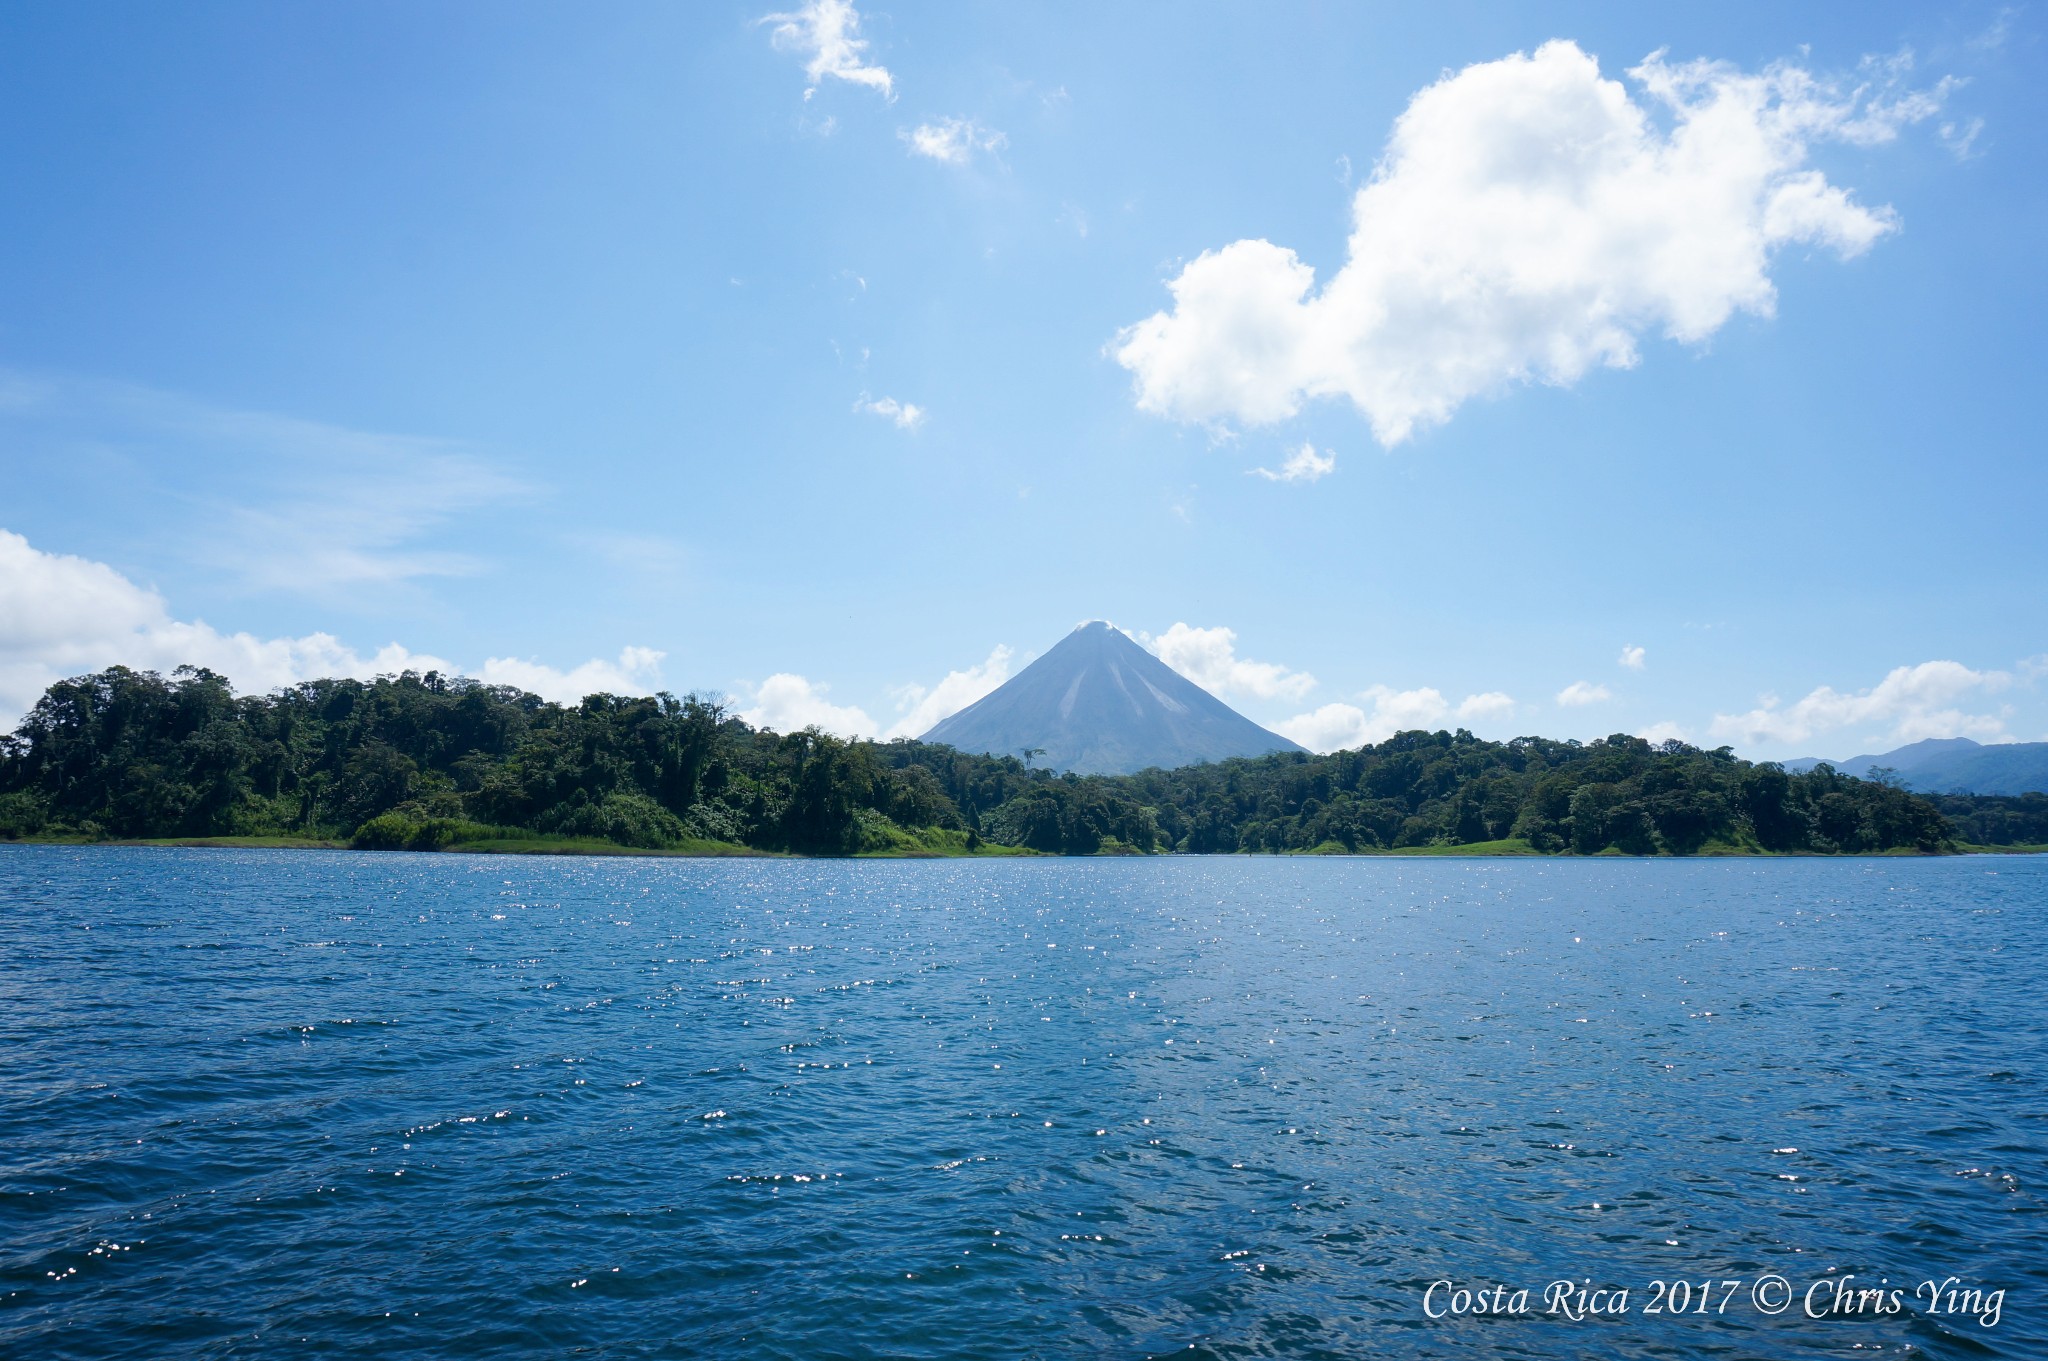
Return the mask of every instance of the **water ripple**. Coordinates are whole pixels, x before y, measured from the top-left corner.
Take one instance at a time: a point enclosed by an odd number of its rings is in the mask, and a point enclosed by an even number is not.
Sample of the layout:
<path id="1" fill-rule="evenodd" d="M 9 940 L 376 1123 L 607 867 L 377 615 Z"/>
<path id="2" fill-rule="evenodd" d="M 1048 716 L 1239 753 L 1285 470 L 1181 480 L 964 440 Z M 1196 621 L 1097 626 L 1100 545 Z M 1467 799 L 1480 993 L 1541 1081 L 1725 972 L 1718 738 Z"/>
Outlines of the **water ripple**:
<path id="1" fill-rule="evenodd" d="M 817 1357 L 1526 1357 L 2045 1356 L 2048 1000 L 2048 862 L 1963 860 L 1560 862 L 1191 859 L 1093 862 L 701 862 L 0 846 L 0 1353 L 57 1357 L 507 1355 Z M 1997 1328 L 1921 1309 L 1869 1319 L 1632 1316 L 1616 1321 L 1423 1316 L 1430 1281 L 1641 1284 L 1770 1273 L 1792 1280 L 1952 1277 L 2009 1293 Z"/>

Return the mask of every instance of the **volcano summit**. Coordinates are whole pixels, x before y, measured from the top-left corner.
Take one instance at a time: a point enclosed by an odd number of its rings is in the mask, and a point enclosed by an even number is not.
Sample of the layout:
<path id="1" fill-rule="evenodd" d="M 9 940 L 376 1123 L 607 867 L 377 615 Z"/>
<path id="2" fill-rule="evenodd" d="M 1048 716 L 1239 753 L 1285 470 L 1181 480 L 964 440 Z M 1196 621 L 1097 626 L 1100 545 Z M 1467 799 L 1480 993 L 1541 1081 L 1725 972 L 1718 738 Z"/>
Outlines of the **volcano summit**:
<path id="1" fill-rule="evenodd" d="M 991 694 L 935 725 L 920 739 L 972 752 L 1042 754 L 1046 766 L 1086 774 L 1126 774 L 1150 767 L 1172 768 L 1205 761 L 1304 749 L 1254 723 L 1172 669 L 1106 621 L 1086 623 Z"/>

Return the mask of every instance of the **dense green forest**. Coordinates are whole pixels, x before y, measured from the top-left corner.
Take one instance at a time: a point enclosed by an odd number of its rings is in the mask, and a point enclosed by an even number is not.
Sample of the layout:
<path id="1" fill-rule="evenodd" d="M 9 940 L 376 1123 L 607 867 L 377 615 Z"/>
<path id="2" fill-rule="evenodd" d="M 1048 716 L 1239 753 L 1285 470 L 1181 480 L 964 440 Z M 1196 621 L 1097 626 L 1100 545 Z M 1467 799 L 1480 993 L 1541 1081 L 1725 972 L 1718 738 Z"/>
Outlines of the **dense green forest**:
<path id="1" fill-rule="evenodd" d="M 2016 796 L 1947 794 L 1929 796 L 1938 809 L 1951 823 L 1960 842 L 1985 846 L 2030 846 L 2048 848 L 2048 793 L 2035 792 Z"/>
<path id="2" fill-rule="evenodd" d="M 593 696 L 574 706 L 440 674 L 310 682 L 263 696 L 236 696 L 221 675 L 186 667 L 170 677 L 118 668 L 53 685 L 12 735 L 0 738 L 0 839 L 310 838 L 384 849 L 599 847 L 820 854 L 997 852 L 1007 847 L 1054 853 L 1354 852 L 1470 846 L 1538 853 L 1873 852 L 2048 841 L 2048 798 L 1934 800 L 1823 768 L 1799 775 L 1670 741 L 1656 746 L 1623 734 L 1597 741 L 1482 741 L 1465 732 L 1406 732 L 1376 746 L 1322 756 L 1291 753 L 1119 777 L 1055 775 L 1014 756 L 973 755 L 926 743 L 845 741 L 813 731 L 779 735 L 750 727 L 711 698 Z"/>

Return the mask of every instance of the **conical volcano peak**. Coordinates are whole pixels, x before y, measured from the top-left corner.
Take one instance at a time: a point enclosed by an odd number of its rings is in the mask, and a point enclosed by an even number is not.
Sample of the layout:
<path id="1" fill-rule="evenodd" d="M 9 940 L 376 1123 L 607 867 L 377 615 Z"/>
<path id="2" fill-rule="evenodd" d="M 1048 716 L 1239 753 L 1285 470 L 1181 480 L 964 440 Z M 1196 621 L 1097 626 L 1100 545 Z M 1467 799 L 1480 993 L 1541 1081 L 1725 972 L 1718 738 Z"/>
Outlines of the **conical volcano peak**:
<path id="1" fill-rule="evenodd" d="M 1109 622 L 1101 620 L 1093 620 L 1080 623 L 1062 642 L 1084 641 L 1098 646 L 1111 645 L 1119 641 L 1134 647 L 1139 647 L 1135 640 Z"/>
<path id="2" fill-rule="evenodd" d="M 1031 753 L 1051 768 L 1103 774 L 1128 773 L 1154 766 L 1167 768 L 1232 757 L 1301 750 L 1296 744 L 1255 724 L 1168 666 L 1107 620 L 1087 620 L 1002 687 L 933 727 L 922 739 L 976 752 Z"/>

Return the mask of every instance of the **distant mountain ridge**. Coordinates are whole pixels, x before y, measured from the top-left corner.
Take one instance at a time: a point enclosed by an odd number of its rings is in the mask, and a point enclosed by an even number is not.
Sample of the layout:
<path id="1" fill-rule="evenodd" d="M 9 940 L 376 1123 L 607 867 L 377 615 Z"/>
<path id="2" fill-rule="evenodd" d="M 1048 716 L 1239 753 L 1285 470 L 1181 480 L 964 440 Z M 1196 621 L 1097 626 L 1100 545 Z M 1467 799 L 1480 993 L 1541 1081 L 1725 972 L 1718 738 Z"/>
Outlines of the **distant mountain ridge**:
<path id="1" fill-rule="evenodd" d="M 1986 745 L 1967 738 L 1927 739 L 1884 753 L 1826 762 L 1842 773 L 1866 778 L 1874 768 L 1894 769 L 1905 786 L 1918 792 L 2011 795 L 2048 791 L 2048 742 L 1995 744 Z M 1806 772 L 1826 758 L 1800 758 L 1781 763 L 1789 771 Z"/>
<path id="2" fill-rule="evenodd" d="M 1174 768 L 1201 762 L 1304 749 L 1253 722 L 1172 669 L 1113 626 L 1097 620 L 1081 626 L 997 690 L 934 726 L 919 740 L 947 744 L 965 752 L 1040 753 L 1046 767 L 1086 774 L 1128 774 L 1150 767 Z"/>

